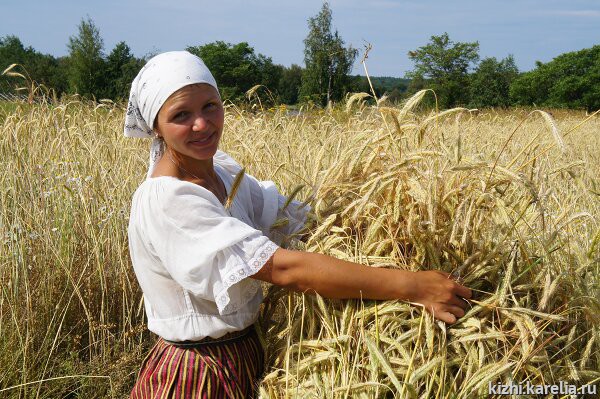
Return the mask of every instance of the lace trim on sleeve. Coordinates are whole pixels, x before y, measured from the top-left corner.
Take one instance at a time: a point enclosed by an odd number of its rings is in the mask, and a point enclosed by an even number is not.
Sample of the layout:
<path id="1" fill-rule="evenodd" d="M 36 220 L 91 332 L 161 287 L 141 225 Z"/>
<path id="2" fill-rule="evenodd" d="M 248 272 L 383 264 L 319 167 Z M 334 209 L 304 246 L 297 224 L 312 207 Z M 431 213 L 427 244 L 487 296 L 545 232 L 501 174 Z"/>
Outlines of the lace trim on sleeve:
<path id="1" fill-rule="evenodd" d="M 228 314 L 237 311 L 241 306 L 249 301 L 256 293 L 260 287 L 260 283 L 255 280 L 250 280 L 251 284 L 244 288 L 244 292 L 241 295 L 241 300 L 237 303 L 231 301 L 228 290 L 235 284 L 259 271 L 279 247 L 271 241 L 268 241 L 259 248 L 247 264 L 241 264 L 231 270 L 224 276 L 223 283 L 223 288 L 216 298 L 216 303 L 219 310 L 220 314 Z"/>

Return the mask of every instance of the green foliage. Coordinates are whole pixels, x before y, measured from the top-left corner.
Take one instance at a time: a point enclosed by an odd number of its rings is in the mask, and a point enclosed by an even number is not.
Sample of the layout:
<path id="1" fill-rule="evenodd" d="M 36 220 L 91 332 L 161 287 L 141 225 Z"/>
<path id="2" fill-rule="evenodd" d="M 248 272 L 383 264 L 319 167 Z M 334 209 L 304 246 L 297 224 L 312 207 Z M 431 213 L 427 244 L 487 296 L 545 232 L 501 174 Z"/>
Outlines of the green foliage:
<path id="1" fill-rule="evenodd" d="M 125 42 L 121 41 L 114 48 L 106 59 L 106 71 L 105 80 L 110 83 L 106 86 L 103 97 L 111 98 L 115 100 L 126 99 L 129 95 L 131 84 L 136 75 L 143 65 L 144 61 L 135 58 L 131 52 L 130 48 Z"/>
<path id="2" fill-rule="evenodd" d="M 510 98 L 518 105 L 541 105 L 550 107 L 573 108 L 583 108 L 592 111 L 600 109 L 600 44 L 590 48 L 563 54 L 545 64 L 538 62 L 535 70 L 520 75 L 510 87 Z"/>
<path id="3" fill-rule="evenodd" d="M 104 59 L 103 48 L 104 48 L 103 41 L 98 30 L 91 19 L 82 20 L 78 27 L 78 32 L 77 36 L 71 36 L 68 43 L 69 55 L 69 91 L 75 93 L 88 97 L 97 96 L 104 93 L 106 68 Z"/>
<path id="4" fill-rule="evenodd" d="M 244 100 L 245 92 L 254 86 L 259 84 L 265 86 L 270 90 L 275 90 L 278 86 L 282 71 L 280 67 L 273 64 L 271 58 L 260 54 L 255 54 L 254 50 L 246 41 L 234 45 L 220 41 L 200 46 L 190 46 L 186 50 L 199 56 L 210 70 L 217 81 L 222 98 L 234 101 Z"/>
<path id="5" fill-rule="evenodd" d="M 0 39 L 0 70 L 4 70 L 8 66 L 14 63 L 21 64 L 29 77 L 37 84 L 41 84 L 53 89 L 59 95 L 65 92 L 77 93 L 85 97 L 108 98 L 115 100 L 122 100 L 128 96 L 132 81 L 144 63 L 144 59 L 138 59 L 133 56 L 129 47 L 125 42 L 119 42 L 105 59 L 103 52 L 103 41 L 92 19 L 82 20 L 78 28 L 78 34 L 69 38 L 69 56 L 57 58 L 39 53 L 30 47 L 25 47 L 17 37 L 10 36 Z M 15 86 L 23 86 L 23 82 L 15 77 L 2 76 L 0 80 L 0 92 L 13 92 Z M 23 72 L 19 68 L 17 72 Z"/>
<path id="6" fill-rule="evenodd" d="M 408 53 L 409 58 L 415 63 L 415 69 L 406 75 L 414 80 L 416 84 L 423 84 L 425 88 L 430 88 L 435 91 L 441 108 L 450 108 L 469 103 L 469 69 L 479 61 L 479 42 L 454 42 L 450 40 L 448 34 L 444 33 L 440 36 L 432 36 L 430 43 Z"/>
<path id="7" fill-rule="evenodd" d="M 410 81 L 409 79 L 390 77 L 370 77 L 373 88 L 378 98 L 380 98 L 385 95 L 388 96 L 388 100 L 392 102 L 397 102 L 404 97 L 409 85 Z M 362 92 L 372 94 L 370 86 L 366 76 L 356 75 L 352 77 L 353 81 L 351 86 L 350 91 L 355 93 Z"/>
<path id="8" fill-rule="evenodd" d="M 279 83 L 278 90 L 281 102 L 285 104 L 297 104 L 299 97 L 299 93 L 301 85 L 303 68 L 293 63 L 290 68 L 283 67 L 281 77 Z"/>
<path id="9" fill-rule="evenodd" d="M 61 66 L 61 60 L 49 55 L 40 53 L 36 51 L 31 47 L 25 47 L 18 37 L 10 35 L 0 39 L 0 72 L 5 70 L 10 64 L 18 64 L 22 65 L 26 72 L 32 80 L 38 84 L 42 84 L 48 87 L 52 87 L 59 92 L 66 90 L 66 77 L 64 70 Z M 0 92 L 8 93 L 13 92 L 16 86 L 23 86 L 23 81 L 18 78 L 13 78 L 3 75 L 0 79 Z"/>
<path id="10" fill-rule="evenodd" d="M 309 32 L 304 42 L 305 46 L 304 57 L 306 68 L 302 76 L 301 97 L 325 105 L 334 100 L 340 100 L 348 90 L 352 80 L 349 76 L 354 61 L 358 53 L 356 49 L 344 47 L 344 42 L 337 31 L 332 32 L 332 14 L 328 3 L 324 2 L 321 10 L 317 16 L 308 19 Z"/>
<path id="11" fill-rule="evenodd" d="M 15 63 L 22 65 L 26 73 L 36 84 L 40 84 L 53 89 L 59 95 L 65 92 L 78 93 L 86 97 L 105 98 L 120 100 L 128 96 L 131 83 L 145 61 L 134 57 L 128 45 L 124 42 L 119 42 L 105 60 L 103 53 L 103 42 L 98 30 L 90 19 L 79 24 L 77 36 L 72 36 L 69 40 L 70 56 L 57 58 L 50 55 L 41 54 L 30 47 L 26 48 L 16 36 L 10 36 L 0 39 L 0 70 L 4 70 L 8 66 Z M 0 80 L 0 93 L 9 93 L 14 92 L 14 86 L 25 86 L 21 78 L 2 76 Z M 22 73 L 21 68 L 15 71 Z"/>
<path id="12" fill-rule="evenodd" d="M 561 108 L 582 108 L 592 112 L 600 108 L 600 46 L 560 55 L 548 63 L 537 62 L 535 70 L 519 75 L 513 56 L 504 59 L 486 58 L 479 63 L 479 42 L 465 43 L 453 42 L 446 32 L 440 36 L 432 36 L 429 43 L 408 54 L 416 65 L 405 79 L 386 77 L 370 77 L 377 97 L 388 96 L 389 101 L 396 102 L 421 89 L 432 88 L 436 93 L 440 108 L 449 108 L 461 105 L 474 107 L 541 106 Z M 289 67 L 274 64 L 268 56 L 257 54 L 246 41 L 234 45 L 220 41 L 186 49 L 201 57 L 216 77 L 223 98 L 239 103 L 246 101 L 245 93 L 256 85 L 264 86 L 255 92 L 263 105 L 273 103 L 295 104 L 301 101 L 322 105 L 343 99 L 347 92 L 372 92 L 366 77 L 349 75 L 358 52 L 350 46 L 346 48 L 338 32 L 332 32 L 332 14 L 328 2 L 324 2 L 319 14 L 308 19 L 309 33 L 304 41 L 306 69 L 296 65 Z M 17 67 L 13 71 L 25 74 L 33 82 L 52 89 L 59 95 L 66 92 L 75 93 L 88 97 L 121 100 L 127 98 L 132 80 L 150 55 L 140 59 L 135 57 L 126 42 L 119 42 L 106 57 L 102 37 L 90 17 L 79 24 L 77 34 L 68 39 L 69 56 L 56 58 L 25 46 L 18 37 L 10 35 L 0 38 L 0 72 L 12 64 L 21 64 L 23 69 Z M 14 93 L 14 88 L 28 86 L 20 77 L 0 76 L 0 93 Z M 432 106 L 435 97 L 427 96 L 422 104 Z"/>
<path id="13" fill-rule="evenodd" d="M 513 80 L 518 76 L 519 72 L 512 55 L 509 56 L 499 61 L 494 57 L 483 59 L 475 71 L 471 76 L 470 87 L 471 95 L 470 106 L 478 108 L 489 107 L 507 107 L 511 105 L 509 95 L 510 86 Z"/>
<path id="14" fill-rule="evenodd" d="M 376 91 L 379 86 L 384 92 L 390 92 L 397 89 L 402 92 L 406 91 L 410 82 L 410 79 L 391 77 L 370 77 L 372 83 Z"/>

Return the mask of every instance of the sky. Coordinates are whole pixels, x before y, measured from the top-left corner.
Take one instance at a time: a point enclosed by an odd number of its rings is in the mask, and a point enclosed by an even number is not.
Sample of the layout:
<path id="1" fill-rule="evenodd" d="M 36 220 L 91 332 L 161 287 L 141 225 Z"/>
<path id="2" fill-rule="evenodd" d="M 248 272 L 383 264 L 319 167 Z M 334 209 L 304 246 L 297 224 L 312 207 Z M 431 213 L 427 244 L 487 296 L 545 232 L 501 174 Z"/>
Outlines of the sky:
<path id="1" fill-rule="evenodd" d="M 334 25 L 346 44 L 360 50 L 352 73 L 365 75 L 361 59 L 366 43 L 373 45 L 366 63 L 369 75 L 401 77 L 415 66 L 406 53 L 427 44 L 432 36 L 447 33 L 454 42 L 480 42 L 480 58 L 493 57 L 500 59 L 512 54 L 521 72 L 533 69 L 536 61 L 548 62 L 562 53 L 587 48 L 600 43 L 600 0 L 594 0 L 419 0 L 330 0 Z M 90 17 L 99 30 L 107 53 L 120 41 L 125 41 L 137 57 L 164 51 L 179 50 L 191 45 L 201 45 L 220 40 L 234 44 L 245 41 L 258 52 L 272 58 L 274 63 L 289 66 L 294 63 L 303 66 L 304 39 L 308 32 L 307 19 L 319 13 L 322 0 L 211 0 L 101 0 L 26 0 L 18 1 L 0 0 L 0 37 L 15 35 L 25 44 L 43 53 L 59 56 L 68 55 L 67 45 L 69 37 L 75 35 L 82 19 Z"/>

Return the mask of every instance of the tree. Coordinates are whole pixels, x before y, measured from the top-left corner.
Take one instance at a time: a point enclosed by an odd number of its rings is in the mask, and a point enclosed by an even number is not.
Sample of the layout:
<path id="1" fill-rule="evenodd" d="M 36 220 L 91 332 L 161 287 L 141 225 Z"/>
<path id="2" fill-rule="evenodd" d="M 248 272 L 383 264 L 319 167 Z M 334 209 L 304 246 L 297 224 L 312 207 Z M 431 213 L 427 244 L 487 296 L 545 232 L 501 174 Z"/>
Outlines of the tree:
<path id="1" fill-rule="evenodd" d="M 260 84 L 265 86 L 271 91 L 276 90 L 281 74 L 281 70 L 275 66 L 270 58 L 260 54 L 256 55 L 253 48 L 245 41 L 234 45 L 220 41 L 201 46 L 189 47 L 186 50 L 200 57 L 216 79 L 222 98 L 234 101 L 239 101 L 244 99 L 245 92 L 254 86 Z"/>
<path id="2" fill-rule="evenodd" d="M 415 64 L 415 69 L 407 75 L 419 82 L 424 81 L 425 87 L 433 89 L 437 94 L 439 103 L 442 108 L 449 108 L 469 103 L 469 92 L 468 88 L 469 80 L 468 74 L 471 67 L 479 61 L 479 42 L 464 43 L 451 41 L 446 32 L 440 36 L 432 36 L 430 43 L 408 53 L 409 57 Z"/>
<path id="3" fill-rule="evenodd" d="M 290 68 L 283 68 L 281 78 L 279 82 L 278 91 L 280 97 L 280 101 L 285 104 L 295 104 L 298 102 L 302 78 L 303 68 L 295 64 L 292 64 Z"/>
<path id="4" fill-rule="evenodd" d="M 131 85 L 131 83 L 143 65 L 143 60 L 139 60 L 134 57 L 129 47 L 125 42 L 121 41 L 114 48 L 106 59 L 106 74 L 104 79 L 107 83 L 102 96 L 115 100 L 124 99 L 128 97 Z"/>
<path id="5" fill-rule="evenodd" d="M 0 39 L 0 71 L 4 71 L 9 66 L 13 64 L 19 64 L 25 67 L 26 71 L 30 74 L 29 69 L 30 53 L 35 51 L 31 48 L 26 49 L 19 38 L 12 35 L 10 35 Z M 23 86 L 15 78 L 4 75 L 5 76 L 0 76 L 0 93 L 5 92 L 12 92 L 16 85 Z"/>
<path id="6" fill-rule="evenodd" d="M 36 51 L 31 47 L 25 47 L 19 38 L 15 36 L 10 35 L 0 39 L 0 71 L 5 70 L 10 64 L 19 64 L 23 66 L 27 75 L 37 84 L 42 84 L 49 88 L 54 88 L 58 94 L 66 90 L 66 79 L 61 68 L 59 66 L 59 60 L 50 55 L 40 53 Z M 5 76 L 0 79 L 0 92 L 12 92 L 15 86 L 23 86 L 23 82 L 10 77 Z M 18 72 L 24 72 L 20 70 L 15 70 Z"/>
<path id="7" fill-rule="evenodd" d="M 410 81 L 407 79 L 385 76 L 378 77 L 370 76 L 371 83 L 378 98 L 385 96 L 387 97 L 387 101 L 392 102 L 399 102 L 403 95 L 407 90 Z M 353 82 L 351 88 L 351 92 L 363 92 L 371 94 L 371 86 L 366 76 L 357 75 L 352 76 Z"/>
<path id="8" fill-rule="evenodd" d="M 510 55 L 499 62 L 495 57 L 487 58 L 481 61 L 477 69 L 471 76 L 470 88 L 471 92 L 471 97 L 470 106 L 479 108 L 488 107 L 508 107 L 511 103 L 509 96 L 509 91 L 512 81 L 518 76 L 519 72 L 512 55 Z"/>
<path id="9" fill-rule="evenodd" d="M 345 48 L 344 43 L 337 30 L 332 33 L 332 14 L 328 2 L 324 1 L 320 13 L 308 20 L 309 32 L 304 42 L 305 46 L 304 54 L 305 68 L 302 78 L 301 97 L 314 99 L 322 105 L 327 105 L 330 101 L 342 99 L 351 81 L 349 74 L 358 51 L 351 47 Z"/>
<path id="10" fill-rule="evenodd" d="M 600 109 L 600 44 L 590 48 L 562 54 L 546 64 L 539 62 L 534 70 L 523 74 L 514 80 L 510 88 L 511 99 L 518 105 L 532 105 L 553 107 L 584 108 L 591 112 Z"/>
<path id="11" fill-rule="evenodd" d="M 89 16 L 87 20 L 82 20 L 78 28 L 78 36 L 70 36 L 68 45 L 69 53 L 69 88 L 71 92 L 78 93 L 83 96 L 93 96 L 98 97 L 105 92 L 105 83 L 104 79 L 105 71 L 105 67 L 103 49 L 103 41 L 98 30 Z"/>

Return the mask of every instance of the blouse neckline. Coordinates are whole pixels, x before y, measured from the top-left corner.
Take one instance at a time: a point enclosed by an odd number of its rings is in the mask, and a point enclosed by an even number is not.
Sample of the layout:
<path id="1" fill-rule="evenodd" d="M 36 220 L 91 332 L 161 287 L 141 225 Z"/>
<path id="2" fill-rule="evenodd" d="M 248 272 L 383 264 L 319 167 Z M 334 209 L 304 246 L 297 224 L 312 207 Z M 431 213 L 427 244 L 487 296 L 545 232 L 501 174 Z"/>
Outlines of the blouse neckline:
<path id="1" fill-rule="evenodd" d="M 163 178 L 169 178 L 174 179 L 180 182 L 185 183 L 191 184 L 204 190 L 214 197 L 216 201 L 224 207 L 224 204 L 218 199 L 214 193 L 206 188 L 200 185 L 188 181 L 182 180 L 174 176 L 164 175 L 159 176 L 151 177 L 146 178 L 146 181 L 158 179 Z M 230 196 L 230 190 L 231 190 L 229 177 L 222 168 L 219 164 L 215 163 L 213 165 L 215 171 L 221 179 L 223 183 L 226 190 L 227 198 Z M 231 214 L 230 210 L 224 208 L 227 212 Z"/>

